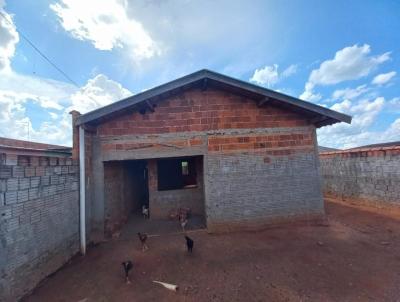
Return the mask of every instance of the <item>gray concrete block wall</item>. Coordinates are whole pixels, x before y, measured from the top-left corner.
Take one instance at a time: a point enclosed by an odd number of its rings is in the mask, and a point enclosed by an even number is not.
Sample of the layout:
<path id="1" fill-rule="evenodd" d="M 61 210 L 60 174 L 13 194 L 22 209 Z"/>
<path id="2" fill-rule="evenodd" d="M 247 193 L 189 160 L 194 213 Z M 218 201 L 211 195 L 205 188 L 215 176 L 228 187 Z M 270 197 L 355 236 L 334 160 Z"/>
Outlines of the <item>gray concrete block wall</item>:
<path id="1" fill-rule="evenodd" d="M 342 152 L 321 154 L 321 174 L 323 178 L 323 191 L 326 196 L 340 199 L 343 201 L 355 204 L 368 205 L 381 208 L 390 207 L 400 207 L 400 149 L 387 149 L 383 151 Z"/>
<path id="2" fill-rule="evenodd" d="M 265 155 L 249 154 L 208 154 L 206 162 L 206 204 L 207 226 L 210 231 L 257 228 L 277 223 L 286 222 L 302 219 L 309 220 L 322 217 L 324 213 L 323 201 L 318 170 L 318 162 L 314 152 L 299 153 L 288 156 L 270 156 L 268 161 L 264 161 Z"/>
<path id="3" fill-rule="evenodd" d="M 1 154 L 5 161 L 0 162 L 0 301 L 15 301 L 31 290 L 44 278 L 58 269 L 72 257 L 79 249 L 79 213 L 78 168 L 70 159 L 49 157 L 45 153 L 40 156 L 19 156 L 15 154 Z"/>

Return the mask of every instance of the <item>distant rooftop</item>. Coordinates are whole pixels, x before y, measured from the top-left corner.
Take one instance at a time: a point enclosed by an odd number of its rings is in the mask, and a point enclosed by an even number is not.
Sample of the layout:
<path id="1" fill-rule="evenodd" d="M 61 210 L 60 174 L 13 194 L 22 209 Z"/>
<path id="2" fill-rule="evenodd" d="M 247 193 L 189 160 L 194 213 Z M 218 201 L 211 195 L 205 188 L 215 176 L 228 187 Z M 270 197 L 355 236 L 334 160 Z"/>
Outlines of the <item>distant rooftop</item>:
<path id="1" fill-rule="evenodd" d="M 340 149 L 333 148 L 322 146 L 318 146 L 318 149 L 319 153 L 324 152 L 326 152 L 339 151 Z"/>
<path id="2" fill-rule="evenodd" d="M 59 145 L 48 144 L 29 141 L 20 140 L 1 137 L 0 138 L 0 148 L 7 149 L 14 149 L 34 151 L 47 151 L 65 153 L 71 153 L 72 148 L 70 147 L 63 146 Z"/>
<path id="3" fill-rule="evenodd" d="M 369 148 L 373 148 L 388 147 L 393 147 L 400 146 L 400 141 L 393 141 L 395 142 L 390 142 L 374 144 L 367 145 L 351 148 L 347 150 L 353 150 Z"/>

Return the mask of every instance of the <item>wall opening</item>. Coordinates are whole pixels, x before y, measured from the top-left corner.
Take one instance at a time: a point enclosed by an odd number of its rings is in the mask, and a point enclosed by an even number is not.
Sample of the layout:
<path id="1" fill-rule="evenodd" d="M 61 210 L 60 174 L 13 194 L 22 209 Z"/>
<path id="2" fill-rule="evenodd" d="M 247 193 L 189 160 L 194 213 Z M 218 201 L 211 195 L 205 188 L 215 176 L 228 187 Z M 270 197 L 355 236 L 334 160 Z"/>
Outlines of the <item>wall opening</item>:
<path id="1" fill-rule="evenodd" d="M 158 191 L 173 190 L 197 187 L 198 183 L 197 178 L 197 174 L 196 157 L 191 157 L 189 158 L 184 158 L 162 159 L 157 161 L 157 169 Z"/>
<path id="2" fill-rule="evenodd" d="M 171 219 L 181 209 L 189 209 L 192 216 L 204 220 L 205 214 L 204 185 L 203 156 L 188 156 L 186 157 L 162 158 L 149 160 L 149 174 L 150 184 L 149 189 L 150 211 L 153 219 Z"/>
<path id="3" fill-rule="evenodd" d="M 104 163 L 105 203 L 105 235 L 108 237 L 120 229 L 134 213 L 140 213 L 143 205 L 149 208 L 148 168 L 147 170 L 147 160 L 134 160 L 130 161 L 113 161 Z"/>

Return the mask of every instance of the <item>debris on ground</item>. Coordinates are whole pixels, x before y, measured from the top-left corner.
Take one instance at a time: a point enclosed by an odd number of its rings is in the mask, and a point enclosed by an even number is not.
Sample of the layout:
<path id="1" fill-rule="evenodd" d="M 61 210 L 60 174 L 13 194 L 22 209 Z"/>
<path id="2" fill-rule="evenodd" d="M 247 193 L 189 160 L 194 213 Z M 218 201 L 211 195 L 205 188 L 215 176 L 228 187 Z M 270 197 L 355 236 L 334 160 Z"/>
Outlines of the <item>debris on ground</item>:
<path id="1" fill-rule="evenodd" d="M 179 287 L 176 285 L 163 282 L 159 281 L 154 281 L 152 282 L 157 283 L 161 285 L 167 289 L 173 291 L 178 291 Z"/>

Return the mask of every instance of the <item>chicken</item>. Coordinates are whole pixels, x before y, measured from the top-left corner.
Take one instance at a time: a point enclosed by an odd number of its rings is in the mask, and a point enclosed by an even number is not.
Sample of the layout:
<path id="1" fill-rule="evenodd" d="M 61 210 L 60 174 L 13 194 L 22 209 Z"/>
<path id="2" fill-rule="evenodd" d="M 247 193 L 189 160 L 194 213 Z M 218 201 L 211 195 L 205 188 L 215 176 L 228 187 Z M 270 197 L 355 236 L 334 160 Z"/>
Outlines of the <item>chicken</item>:
<path id="1" fill-rule="evenodd" d="M 130 284 L 131 283 L 129 279 L 129 272 L 133 267 L 132 261 L 124 261 L 126 262 L 122 262 L 122 265 L 124 269 L 125 275 L 125 279 L 127 284 Z"/>
<path id="2" fill-rule="evenodd" d="M 142 214 L 145 219 L 149 219 L 149 210 L 144 204 L 142 207 Z"/>
<path id="3" fill-rule="evenodd" d="M 186 217 L 182 217 L 181 219 L 180 217 L 180 222 L 182 229 L 183 232 L 185 232 L 185 228 L 187 224 L 188 221 Z"/>
<path id="4" fill-rule="evenodd" d="M 190 238 L 187 236 L 185 236 L 186 241 L 187 249 L 189 253 L 192 253 L 194 244 L 194 241 Z"/>
<path id="5" fill-rule="evenodd" d="M 147 234 L 141 233 L 139 232 L 137 233 L 140 241 L 141 241 L 142 247 L 142 251 L 144 251 L 148 249 L 149 249 L 146 243 L 148 237 Z"/>

